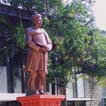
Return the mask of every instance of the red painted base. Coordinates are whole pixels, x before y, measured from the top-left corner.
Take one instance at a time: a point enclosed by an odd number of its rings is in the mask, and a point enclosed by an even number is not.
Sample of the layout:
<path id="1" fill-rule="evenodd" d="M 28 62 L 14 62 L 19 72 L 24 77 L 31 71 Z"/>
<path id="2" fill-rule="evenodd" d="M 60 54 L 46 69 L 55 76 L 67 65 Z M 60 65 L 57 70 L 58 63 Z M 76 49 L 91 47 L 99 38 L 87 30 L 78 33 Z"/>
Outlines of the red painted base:
<path id="1" fill-rule="evenodd" d="M 61 106 L 61 102 L 64 100 L 65 96 L 63 95 L 32 95 L 32 96 L 18 97 L 17 100 L 18 101 L 21 103 L 21 106 Z"/>

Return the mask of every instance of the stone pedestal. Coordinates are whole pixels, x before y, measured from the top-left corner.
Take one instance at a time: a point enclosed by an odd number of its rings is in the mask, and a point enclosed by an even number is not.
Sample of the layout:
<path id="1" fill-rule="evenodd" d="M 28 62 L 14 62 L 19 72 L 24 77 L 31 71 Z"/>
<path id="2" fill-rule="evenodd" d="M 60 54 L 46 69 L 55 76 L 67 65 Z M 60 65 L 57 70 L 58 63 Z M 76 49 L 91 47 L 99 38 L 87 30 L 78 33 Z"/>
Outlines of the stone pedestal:
<path id="1" fill-rule="evenodd" d="M 33 96 L 29 96 L 19 97 L 18 96 L 17 101 L 21 103 L 21 105 L 19 106 L 61 106 L 61 102 L 64 100 L 65 96 L 63 95 L 31 95 Z"/>

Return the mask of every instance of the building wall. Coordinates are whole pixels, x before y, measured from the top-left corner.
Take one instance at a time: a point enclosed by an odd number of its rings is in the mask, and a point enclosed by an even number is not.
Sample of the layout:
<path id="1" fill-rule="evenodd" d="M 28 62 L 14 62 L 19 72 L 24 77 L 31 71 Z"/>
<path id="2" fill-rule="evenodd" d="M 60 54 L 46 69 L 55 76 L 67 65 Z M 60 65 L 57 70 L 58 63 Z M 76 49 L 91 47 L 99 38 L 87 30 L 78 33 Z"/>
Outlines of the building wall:
<path id="1" fill-rule="evenodd" d="M 90 98 L 92 97 L 93 101 L 91 102 L 87 102 L 87 106 L 91 106 L 89 105 L 94 106 L 104 106 L 103 103 L 103 98 L 105 98 L 106 96 L 106 87 L 101 87 L 103 86 L 97 85 L 99 84 L 94 82 L 96 82 L 95 79 L 96 78 L 92 78 L 90 77 L 88 78 L 91 80 L 87 81 L 86 86 L 86 96 Z"/>
<path id="2" fill-rule="evenodd" d="M 97 86 L 99 85 L 97 84 L 95 78 L 90 77 L 86 76 L 86 78 L 83 78 L 82 75 L 77 75 L 77 87 L 76 85 L 77 89 L 78 97 L 76 98 L 82 98 L 80 99 L 84 98 L 88 98 L 88 100 L 86 100 L 86 106 L 106 106 L 104 105 L 103 104 L 103 98 L 105 98 L 105 103 L 106 101 L 106 87 Z M 69 99 L 70 100 L 74 97 L 74 93 L 73 92 L 75 88 L 73 86 L 74 84 L 72 83 L 76 83 L 74 82 L 76 81 L 71 79 L 67 86 L 66 92 L 67 100 Z"/>
<path id="3" fill-rule="evenodd" d="M 0 93 L 8 93 L 8 87 L 7 74 L 7 67 L 5 66 L 0 66 Z M 21 79 L 20 78 L 15 76 L 15 74 L 13 75 L 14 77 L 14 93 L 21 93 L 22 92 L 22 88 Z M 20 76 L 21 76 L 21 75 L 19 72 Z"/>
<path id="4" fill-rule="evenodd" d="M 85 89 L 84 78 L 83 80 L 81 76 L 82 76 L 84 75 L 79 75 L 76 77 L 78 77 L 77 81 L 77 85 L 78 97 L 80 98 L 84 98 L 85 96 Z"/>
<path id="5" fill-rule="evenodd" d="M 6 93 L 7 91 L 7 68 L 4 66 L 0 66 L 0 93 Z"/>
<path id="6" fill-rule="evenodd" d="M 22 86 L 21 75 L 21 71 L 22 71 L 19 67 L 17 71 L 16 69 L 17 73 L 15 73 L 19 75 L 17 77 L 15 74 L 14 78 L 15 82 L 14 80 L 14 92 L 17 93 L 22 93 Z"/>

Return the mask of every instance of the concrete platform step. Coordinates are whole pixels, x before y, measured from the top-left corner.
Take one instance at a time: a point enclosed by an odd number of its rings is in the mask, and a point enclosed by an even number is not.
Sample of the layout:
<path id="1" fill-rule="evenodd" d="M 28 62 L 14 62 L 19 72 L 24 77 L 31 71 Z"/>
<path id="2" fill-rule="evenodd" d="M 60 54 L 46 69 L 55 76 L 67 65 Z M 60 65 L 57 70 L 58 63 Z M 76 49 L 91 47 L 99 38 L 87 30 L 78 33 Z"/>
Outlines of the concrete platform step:
<path id="1" fill-rule="evenodd" d="M 0 102 L 5 102 L 12 101 L 16 101 L 16 98 L 19 97 L 25 96 L 27 94 L 21 93 L 0 93 Z"/>

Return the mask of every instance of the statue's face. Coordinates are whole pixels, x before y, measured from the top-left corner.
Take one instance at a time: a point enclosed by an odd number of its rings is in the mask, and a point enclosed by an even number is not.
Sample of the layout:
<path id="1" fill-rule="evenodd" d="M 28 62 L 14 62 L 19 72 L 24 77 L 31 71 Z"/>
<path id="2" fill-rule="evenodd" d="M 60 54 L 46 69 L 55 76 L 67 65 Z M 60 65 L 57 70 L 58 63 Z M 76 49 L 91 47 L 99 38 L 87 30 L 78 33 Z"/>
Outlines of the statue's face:
<path id="1" fill-rule="evenodd" d="M 43 22 L 41 15 L 38 14 L 38 15 L 33 16 L 33 22 L 36 27 L 39 28 L 42 26 Z"/>

